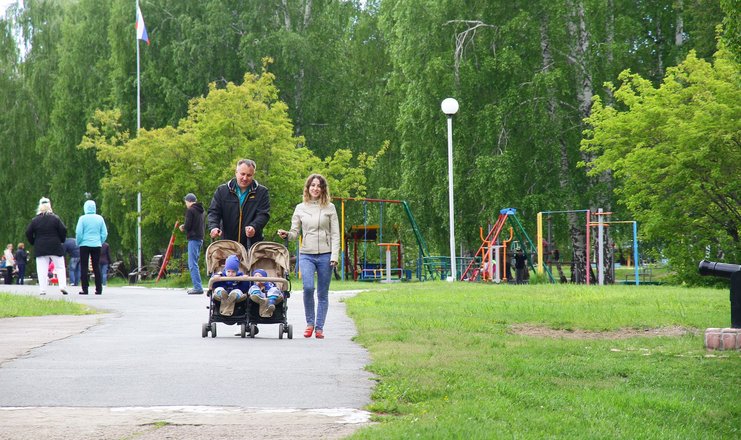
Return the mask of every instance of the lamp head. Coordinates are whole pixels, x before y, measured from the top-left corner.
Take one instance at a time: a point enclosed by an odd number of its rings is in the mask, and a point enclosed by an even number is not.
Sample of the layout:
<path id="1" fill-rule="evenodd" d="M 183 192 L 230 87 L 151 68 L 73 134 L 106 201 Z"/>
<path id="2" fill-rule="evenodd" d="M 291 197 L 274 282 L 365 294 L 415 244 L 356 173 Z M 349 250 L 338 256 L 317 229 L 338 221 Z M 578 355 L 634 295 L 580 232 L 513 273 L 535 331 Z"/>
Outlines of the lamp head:
<path id="1" fill-rule="evenodd" d="M 458 109 L 459 109 L 459 105 L 457 100 L 453 98 L 447 98 L 442 101 L 441 105 L 441 109 L 447 116 L 451 116 L 457 113 Z"/>

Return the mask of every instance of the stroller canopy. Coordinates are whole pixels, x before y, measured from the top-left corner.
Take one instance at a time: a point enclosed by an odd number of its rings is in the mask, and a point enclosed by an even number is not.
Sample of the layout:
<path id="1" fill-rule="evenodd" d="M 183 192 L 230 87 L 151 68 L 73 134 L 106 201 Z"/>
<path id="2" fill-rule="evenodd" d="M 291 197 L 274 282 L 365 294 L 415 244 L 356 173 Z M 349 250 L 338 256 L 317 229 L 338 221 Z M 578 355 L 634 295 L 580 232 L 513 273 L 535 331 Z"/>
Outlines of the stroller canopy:
<path id="1" fill-rule="evenodd" d="M 248 258 L 248 265 L 251 270 L 258 269 L 262 269 L 266 271 L 269 276 L 286 278 L 290 270 L 290 255 L 287 248 L 279 243 L 263 241 L 256 243 L 251 247 Z"/>
<path id="2" fill-rule="evenodd" d="M 208 246 L 205 257 L 207 268 L 207 272 L 211 274 L 222 271 L 224 267 L 227 257 L 231 255 L 237 255 L 240 261 L 240 270 L 245 274 L 250 274 L 250 266 L 248 262 L 249 258 L 248 254 L 242 245 L 236 241 L 228 240 L 218 240 Z"/>

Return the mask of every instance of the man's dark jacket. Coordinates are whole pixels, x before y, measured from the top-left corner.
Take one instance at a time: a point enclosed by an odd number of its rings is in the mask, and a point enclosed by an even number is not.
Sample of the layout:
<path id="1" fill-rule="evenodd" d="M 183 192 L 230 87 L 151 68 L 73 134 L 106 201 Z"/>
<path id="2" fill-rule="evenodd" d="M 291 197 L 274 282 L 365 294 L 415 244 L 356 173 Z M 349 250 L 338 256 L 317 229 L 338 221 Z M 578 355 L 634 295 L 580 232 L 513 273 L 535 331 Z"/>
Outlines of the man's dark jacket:
<path id="1" fill-rule="evenodd" d="M 70 256 L 70 258 L 80 258 L 80 253 L 78 245 L 77 247 L 76 238 L 67 238 L 63 244 L 64 252 Z"/>
<path id="2" fill-rule="evenodd" d="M 52 255 L 59 256 L 64 256 L 63 243 L 66 238 L 67 229 L 59 217 L 52 213 L 38 215 L 33 218 L 26 231 L 26 235 L 28 242 L 34 246 L 34 253 L 35 257 L 48 256 Z"/>
<path id="3" fill-rule="evenodd" d="M 219 186 L 215 192 L 208 211 L 208 230 L 218 228 L 222 230 L 222 238 L 239 242 L 248 250 L 253 244 L 264 240 L 263 229 L 269 220 L 270 214 L 269 190 L 254 180 L 242 206 L 239 205 L 239 198 L 236 192 L 237 183 L 235 178 L 228 182 Z M 248 239 L 245 235 L 246 226 L 252 226 L 256 232 L 254 237 Z"/>
<path id="4" fill-rule="evenodd" d="M 25 266 L 27 263 L 28 258 L 28 254 L 24 248 L 21 248 L 16 251 L 15 256 L 16 265 L 19 266 Z"/>
<path id="5" fill-rule="evenodd" d="M 184 227 L 184 231 L 188 240 L 198 240 L 202 241 L 204 238 L 204 229 L 205 223 L 204 208 L 201 202 L 196 202 L 186 209 Z"/>

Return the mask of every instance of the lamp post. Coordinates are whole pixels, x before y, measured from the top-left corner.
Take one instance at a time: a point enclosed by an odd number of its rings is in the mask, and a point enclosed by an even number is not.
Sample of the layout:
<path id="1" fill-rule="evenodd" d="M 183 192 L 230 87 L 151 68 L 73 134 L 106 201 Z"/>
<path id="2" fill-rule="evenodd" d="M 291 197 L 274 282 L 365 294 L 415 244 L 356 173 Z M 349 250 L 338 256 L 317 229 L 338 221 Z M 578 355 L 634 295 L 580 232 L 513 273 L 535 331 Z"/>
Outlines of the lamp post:
<path id="1" fill-rule="evenodd" d="M 459 106 L 458 102 L 453 98 L 445 98 L 441 104 L 441 109 L 447 117 L 448 145 L 448 167 L 449 199 L 450 251 L 451 276 L 447 281 L 455 281 L 457 278 L 456 264 L 455 241 L 454 212 L 453 174 L 453 152 L 452 129 L 452 116 L 457 113 Z"/>

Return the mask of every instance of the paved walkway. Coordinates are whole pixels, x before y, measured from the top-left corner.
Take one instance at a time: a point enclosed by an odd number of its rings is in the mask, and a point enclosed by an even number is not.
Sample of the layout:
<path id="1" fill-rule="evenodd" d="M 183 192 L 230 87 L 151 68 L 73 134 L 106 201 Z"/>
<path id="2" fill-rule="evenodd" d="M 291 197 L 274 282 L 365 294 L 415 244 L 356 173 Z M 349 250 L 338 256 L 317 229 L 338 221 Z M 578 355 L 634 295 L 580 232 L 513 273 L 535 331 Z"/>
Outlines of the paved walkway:
<path id="1" fill-rule="evenodd" d="M 332 292 L 325 340 L 303 338 L 303 308 L 300 292 L 295 292 L 289 302 L 288 320 L 294 327 L 294 339 L 278 339 L 278 325 L 261 325 L 256 339 L 234 337 L 237 327 L 217 324 L 217 338 L 201 338 L 201 324 L 209 319 L 206 296 L 188 296 L 181 289 L 107 288 L 101 296 L 71 294 L 65 299 L 90 305 L 108 313 L 90 316 L 58 316 L 0 319 L 0 435 L 0 439 L 49 439 L 264 438 L 342 438 L 368 422 L 369 414 L 361 409 L 369 403 L 372 381 L 363 368 L 369 362 L 367 353 L 350 339 L 356 334 L 353 323 L 346 315 L 342 298 L 352 293 Z M 19 294 L 38 295 L 36 286 L 4 286 Z M 46 298 L 66 298 L 57 293 L 49 293 Z"/>

